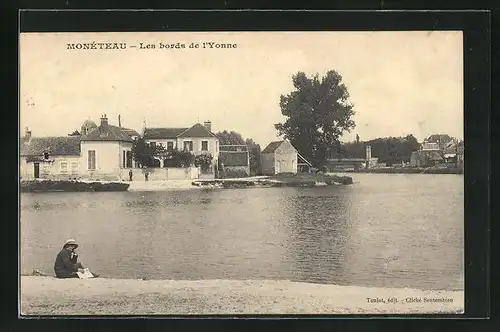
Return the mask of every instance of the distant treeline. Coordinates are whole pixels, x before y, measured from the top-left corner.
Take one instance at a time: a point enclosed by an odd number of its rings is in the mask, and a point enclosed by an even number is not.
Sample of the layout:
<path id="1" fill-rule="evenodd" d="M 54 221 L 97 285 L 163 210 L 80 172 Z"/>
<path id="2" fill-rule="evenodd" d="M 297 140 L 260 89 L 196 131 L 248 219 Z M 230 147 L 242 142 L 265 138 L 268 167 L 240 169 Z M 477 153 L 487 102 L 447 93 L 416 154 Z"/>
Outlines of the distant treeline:
<path id="1" fill-rule="evenodd" d="M 330 158 L 366 158 L 366 146 L 371 145 L 371 157 L 377 157 L 379 163 L 385 163 L 389 165 L 405 163 L 409 162 L 411 157 L 412 152 L 418 150 L 420 145 L 415 137 L 411 134 L 404 137 L 397 137 L 379 138 L 363 142 L 364 141 L 359 141 L 359 137 L 353 142 L 342 143 L 336 148 L 331 150 Z"/>

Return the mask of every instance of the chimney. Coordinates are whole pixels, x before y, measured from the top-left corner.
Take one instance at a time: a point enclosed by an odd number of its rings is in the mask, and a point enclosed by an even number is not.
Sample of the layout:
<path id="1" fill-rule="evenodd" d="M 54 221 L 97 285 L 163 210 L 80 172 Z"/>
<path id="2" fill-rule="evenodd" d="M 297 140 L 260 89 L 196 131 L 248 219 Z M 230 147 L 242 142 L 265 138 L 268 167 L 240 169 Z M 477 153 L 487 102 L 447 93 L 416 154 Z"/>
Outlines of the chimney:
<path id="1" fill-rule="evenodd" d="M 121 129 L 121 115 L 118 115 L 118 124 Z"/>
<path id="2" fill-rule="evenodd" d="M 108 119 L 105 113 L 101 118 L 101 122 L 100 129 L 102 134 L 106 134 L 108 131 Z"/>
<path id="3" fill-rule="evenodd" d="M 29 142 L 31 139 L 31 132 L 27 126 L 25 129 L 25 138 L 26 142 Z"/>
<path id="4" fill-rule="evenodd" d="M 205 121 L 204 123 L 204 127 L 209 131 L 211 132 L 211 121 Z"/>

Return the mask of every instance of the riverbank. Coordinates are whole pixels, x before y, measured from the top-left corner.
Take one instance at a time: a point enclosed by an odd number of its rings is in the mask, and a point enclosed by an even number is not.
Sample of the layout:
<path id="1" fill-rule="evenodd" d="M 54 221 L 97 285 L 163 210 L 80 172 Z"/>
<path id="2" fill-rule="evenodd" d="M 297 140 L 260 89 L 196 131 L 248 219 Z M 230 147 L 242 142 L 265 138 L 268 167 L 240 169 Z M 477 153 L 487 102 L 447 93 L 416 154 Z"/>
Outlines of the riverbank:
<path id="1" fill-rule="evenodd" d="M 314 284 L 285 281 L 257 280 L 201 280 L 197 281 L 177 280 L 144 280 L 99 278 L 95 279 L 58 279 L 50 277 L 30 276 L 21 276 L 21 315 L 173 315 L 206 314 L 391 314 L 462 313 L 464 306 L 464 291 L 426 291 L 413 289 L 379 288 Z M 398 299 L 397 303 L 389 303 L 391 298 Z M 384 300 L 386 303 L 376 302 L 376 298 Z M 374 299 L 370 303 L 367 298 Z"/>
<path id="2" fill-rule="evenodd" d="M 126 191 L 130 184 L 123 182 L 97 181 L 59 180 L 32 180 L 30 181 L 20 181 L 20 192 L 32 192 L 34 193 L 39 192 L 107 192 Z"/>
<path id="3" fill-rule="evenodd" d="M 463 174 L 463 169 L 457 168 L 424 168 L 396 167 L 386 167 L 382 168 L 364 169 L 356 170 L 352 170 L 347 169 L 343 170 L 338 170 L 338 172 L 349 173 L 367 173 L 390 174 Z"/>
<path id="4" fill-rule="evenodd" d="M 230 179 L 198 180 L 195 180 L 191 183 L 196 186 L 203 187 L 237 188 L 266 187 L 310 187 L 334 185 L 348 185 L 353 184 L 352 178 L 348 176 L 340 176 L 332 174 L 315 173 L 286 173 L 269 176 L 264 176 L 248 178 Z"/>

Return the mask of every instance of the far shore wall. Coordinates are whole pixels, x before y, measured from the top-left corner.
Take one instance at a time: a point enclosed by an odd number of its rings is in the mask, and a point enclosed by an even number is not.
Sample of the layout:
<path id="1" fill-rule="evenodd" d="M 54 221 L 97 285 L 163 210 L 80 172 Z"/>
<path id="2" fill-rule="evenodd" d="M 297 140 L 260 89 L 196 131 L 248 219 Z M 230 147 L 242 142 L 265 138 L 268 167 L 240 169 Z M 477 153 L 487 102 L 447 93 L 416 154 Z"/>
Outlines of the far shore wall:
<path id="1" fill-rule="evenodd" d="M 248 166 L 224 166 L 224 170 L 221 175 L 226 178 L 235 177 L 241 177 L 250 176 L 250 167 Z"/>
<path id="2" fill-rule="evenodd" d="M 188 168 L 149 168 L 147 169 L 149 173 L 148 177 L 148 181 L 155 181 L 178 180 L 185 180 L 196 179 L 200 178 L 201 172 L 200 167 L 190 167 Z M 133 181 L 144 181 L 145 177 L 144 170 L 139 168 L 134 168 L 130 169 L 122 169 L 120 175 L 120 179 L 127 181 L 129 180 L 129 171 L 132 170 L 133 176 Z"/>

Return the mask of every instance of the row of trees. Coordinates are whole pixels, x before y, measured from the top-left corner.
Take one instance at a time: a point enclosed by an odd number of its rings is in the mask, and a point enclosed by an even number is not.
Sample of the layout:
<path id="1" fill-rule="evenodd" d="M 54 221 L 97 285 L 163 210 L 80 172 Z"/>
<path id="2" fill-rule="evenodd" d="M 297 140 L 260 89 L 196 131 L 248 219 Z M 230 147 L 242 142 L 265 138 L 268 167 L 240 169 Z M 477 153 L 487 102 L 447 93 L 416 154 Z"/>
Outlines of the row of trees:
<path id="1" fill-rule="evenodd" d="M 378 161 L 387 165 L 400 164 L 403 162 L 409 162 L 411 157 L 412 152 L 418 150 L 420 145 L 415 137 L 411 134 L 404 137 L 397 137 L 379 138 L 363 142 L 359 140 L 359 135 L 355 141 L 341 144 L 339 149 L 335 149 L 331 154 L 330 157 L 335 158 L 365 158 L 366 154 L 366 146 L 371 145 L 371 153 L 373 157 L 378 157 Z"/>
<path id="2" fill-rule="evenodd" d="M 373 157 L 377 157 L 379 162 L 389 165 L 400 164 L 404 162 L 406 163 L 410 161 L 412 152 L 419 150 L 420 144 L 412 133 L 404 137 L 395 137 L 379 138 L 366 141 L 360 141 L 358 135 L 355 141 L 342 144 L 330 154 L 330 158 L 365 158 L 366 154 L 366 147 L 371 145 L 371 153 Z M 442 151 L 446 144 L 453 140 L 460 144 L 464 142 L 446 134 L 436 134 L 428 137 L 425 141 L 431 143 L 437 143 Z"/>

